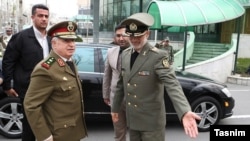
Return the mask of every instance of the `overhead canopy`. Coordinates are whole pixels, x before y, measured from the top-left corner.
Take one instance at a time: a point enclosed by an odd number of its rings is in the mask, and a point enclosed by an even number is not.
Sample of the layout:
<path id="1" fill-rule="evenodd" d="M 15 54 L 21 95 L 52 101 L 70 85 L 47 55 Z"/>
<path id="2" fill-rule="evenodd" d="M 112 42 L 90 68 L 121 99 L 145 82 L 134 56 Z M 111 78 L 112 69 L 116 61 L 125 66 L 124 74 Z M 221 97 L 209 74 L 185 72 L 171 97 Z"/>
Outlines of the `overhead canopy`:
<path id="1" fill-rule="evenodd" d="M 244 14 L 245 10 L 243 6 L 236 0 L 192 0 L 170 1 L 158 1 L 154 0 L 150 2 L 150 3 L 147 10 L 147 13 L 151 14 L 155 18 L 155 22 L 153 26 L 150 27 L 153 29 L 161 29 L 162 26 L 189 26 L 202 25 L 222 22 L 234 19 Z"/>

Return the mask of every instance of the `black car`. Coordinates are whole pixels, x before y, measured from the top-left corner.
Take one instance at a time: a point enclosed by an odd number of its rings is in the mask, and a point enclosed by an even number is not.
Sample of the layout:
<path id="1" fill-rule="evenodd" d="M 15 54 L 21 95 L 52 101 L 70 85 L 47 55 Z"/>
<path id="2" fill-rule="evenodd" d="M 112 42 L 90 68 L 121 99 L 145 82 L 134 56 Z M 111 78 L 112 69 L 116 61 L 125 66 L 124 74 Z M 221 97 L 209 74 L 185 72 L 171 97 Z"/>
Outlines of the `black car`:
<path id="1" fill-rule="evenodd" d="M 210 125 L 217 124 L 221 119 L 226 118 L 232 116 L 233 112 L 232 111 L 234 107 L 234 99 L 228 90 L 226 85 L 217 82 L 211 79 L 201 76 L 183 71 L 176 71 L 176 75 L 191 106 L 193 111 L 201 116 L 202 120 L 197 122 L 199 131 L 209 131 Z M 76 46 L 77 46 L 76 51 L 73 57 L 75 59 L 78 69 L 80 78 L 82 82 L 85 107 L 86 120 L 107 120 L 111 121 L 110 110 L 109 106 L 104 103 L 102 96 L 102 85 L 104 68 L 105 60 L 108 48 L 114 47 L 113 45 L 107 44 L 91 44 L 77 43 Z M 6 97 L 1 89 L 0 112 L 0 132 L 5 136 L 11 138 L 16 138 L 20 137 L 22 126 L 20 120 L 23 116 L 20 112 L 20 104 L 18 99 L 14 98 Z M 177 118 L 177 115 L 167 94 L 165 94 L 165 101 L 167 118 L 172 117 Z"/>

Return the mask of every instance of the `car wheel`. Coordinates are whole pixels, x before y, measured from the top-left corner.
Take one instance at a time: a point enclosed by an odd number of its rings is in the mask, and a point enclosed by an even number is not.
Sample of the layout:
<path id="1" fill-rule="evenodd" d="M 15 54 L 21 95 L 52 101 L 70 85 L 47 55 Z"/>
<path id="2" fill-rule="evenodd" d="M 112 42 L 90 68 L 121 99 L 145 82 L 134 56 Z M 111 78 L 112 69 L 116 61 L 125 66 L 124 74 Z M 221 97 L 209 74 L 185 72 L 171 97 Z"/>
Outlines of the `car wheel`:
<path id="1" fill-rule="evenodd" d="M 215 99 L 211 97 L 207 96 L 206 96 L 196 99 L 193 103 L 192 101 L 191 105 L 193 112 L 197 113 L 201 118 L 201 120 L 199 121 L 197 121 L 198 126 L 198 130 L 202 132 L 209 131 L 210 129 L 210 125 L 213 125 L 218 123 L 220 119 L 222 109 L 221 111 L 221 108 L 219 102 Z"/>
<path id="2" fill-rule="evenodd" d="M 21 137 L 22 129 L 22 124 L 21 119 L 23 118 L 23 114 L 21 112 L 21 105 L 20 100 L 19 98 L 7 97 L 1 100 L 0 101 L 0 133 L 4 136 L 8 138 L 19 138 Z"/>

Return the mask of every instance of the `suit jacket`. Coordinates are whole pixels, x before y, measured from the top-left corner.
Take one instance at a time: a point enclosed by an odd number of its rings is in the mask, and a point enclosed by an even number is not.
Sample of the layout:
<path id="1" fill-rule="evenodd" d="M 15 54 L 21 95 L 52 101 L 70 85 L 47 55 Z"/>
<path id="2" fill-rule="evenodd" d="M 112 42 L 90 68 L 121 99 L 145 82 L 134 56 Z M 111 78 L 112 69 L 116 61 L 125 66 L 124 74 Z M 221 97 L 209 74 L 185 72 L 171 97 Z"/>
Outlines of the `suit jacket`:
<path id="1" fill-rule="evenodd" d="M 75 141 L 79 140 L 87 135 L 87 131 L 84 117 L 83 113 L 84 106 L 82 92 L 82 88 L 81 83 L 79 78 L 61 58 L 52 51 L 51 52 L 48 58 L 42 61 L 37 65 L 31 75 L 31 82 L 27 91 L 24 101 L 24 106 L 26 115 L 30 125 L 38 141 L 41 141 L 47 138 L 52 134 L 54 141 Z M 48 61 L 53 63 L 44 63 Z"/>
<path id="2" fill-rule="evenodd" d="M 109 98 L 111 101 L 111 105 L 113 100 L 115 90 L 120 73 L 121 66 L 121 62 L 119 60 L 119 55 L 120 47 L 114 47 L 109 49 L 108 50 L 105 65 L 103 80 L 103 97 L 104 99 Z"/>
<path id="3" fill-rule="evenodd" d="M 164 87 L 172 101 L 179 118 L 181 119 L 184 113 L 191 110 L 190 106 L 175 75 L 173 68 L 166 63 L 168 59 L 165 54 L 165 52 L 152 46 L 148 43 L 146 43 L 134 63 L 132 69 L 130 69 L 130 60 L 132 49 L 133 48 L 129 48 L 123 51 L 122 56 L 122 70 L 121 75 L 123 76 L 119 78 L 117 85 L 117 90 L 115 94 L 112 108 L 112 112 L 118 113 L 120 109 L 120 105 L 125 95 L 127 120 L 127 124 L 130 129 L 142 131 L 153 131 L 165 128 L 166 122 L 165 108 L 164 97 Z"/>
<path id="4" fill-rule="evenodd" d="M 14 80 L 14 89 L 16 90 L 19 95 L 19 97 L 23 98 L 25 94 L 29 84 L 30 80 L 30 75 L 32 71 L 36 64 L 44 58 L 43 55 L 43 51 L 42 47 L 36 38 L 34 32 L 33 27 L 26 29 L 16 34 L 14 34 L 8 44 L 3 57 L 2 66 L 4 79 L 3 88 L 4 90 L 8 90 L 13 87 L 11 85 L 11 80 Z M 47 38 L 49 45 L 49 51 L 51 48 L 50 39 L 48 36 Z"/>

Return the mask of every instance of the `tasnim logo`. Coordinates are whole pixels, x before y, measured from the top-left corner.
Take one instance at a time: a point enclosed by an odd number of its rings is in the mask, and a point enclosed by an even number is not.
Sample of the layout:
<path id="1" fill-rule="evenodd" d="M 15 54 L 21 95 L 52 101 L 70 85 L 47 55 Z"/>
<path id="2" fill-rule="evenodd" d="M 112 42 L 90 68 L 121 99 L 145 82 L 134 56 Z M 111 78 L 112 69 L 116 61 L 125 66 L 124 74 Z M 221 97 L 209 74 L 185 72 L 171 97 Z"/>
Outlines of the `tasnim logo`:
<path id="1" fill-rule="evenodd" d="M 236 139 L 242 141 L 248 141 L 250 137 L 250 125 L 211 125 L 210 128 L 210 141 L 214 141 L 220 139 Z"/>

